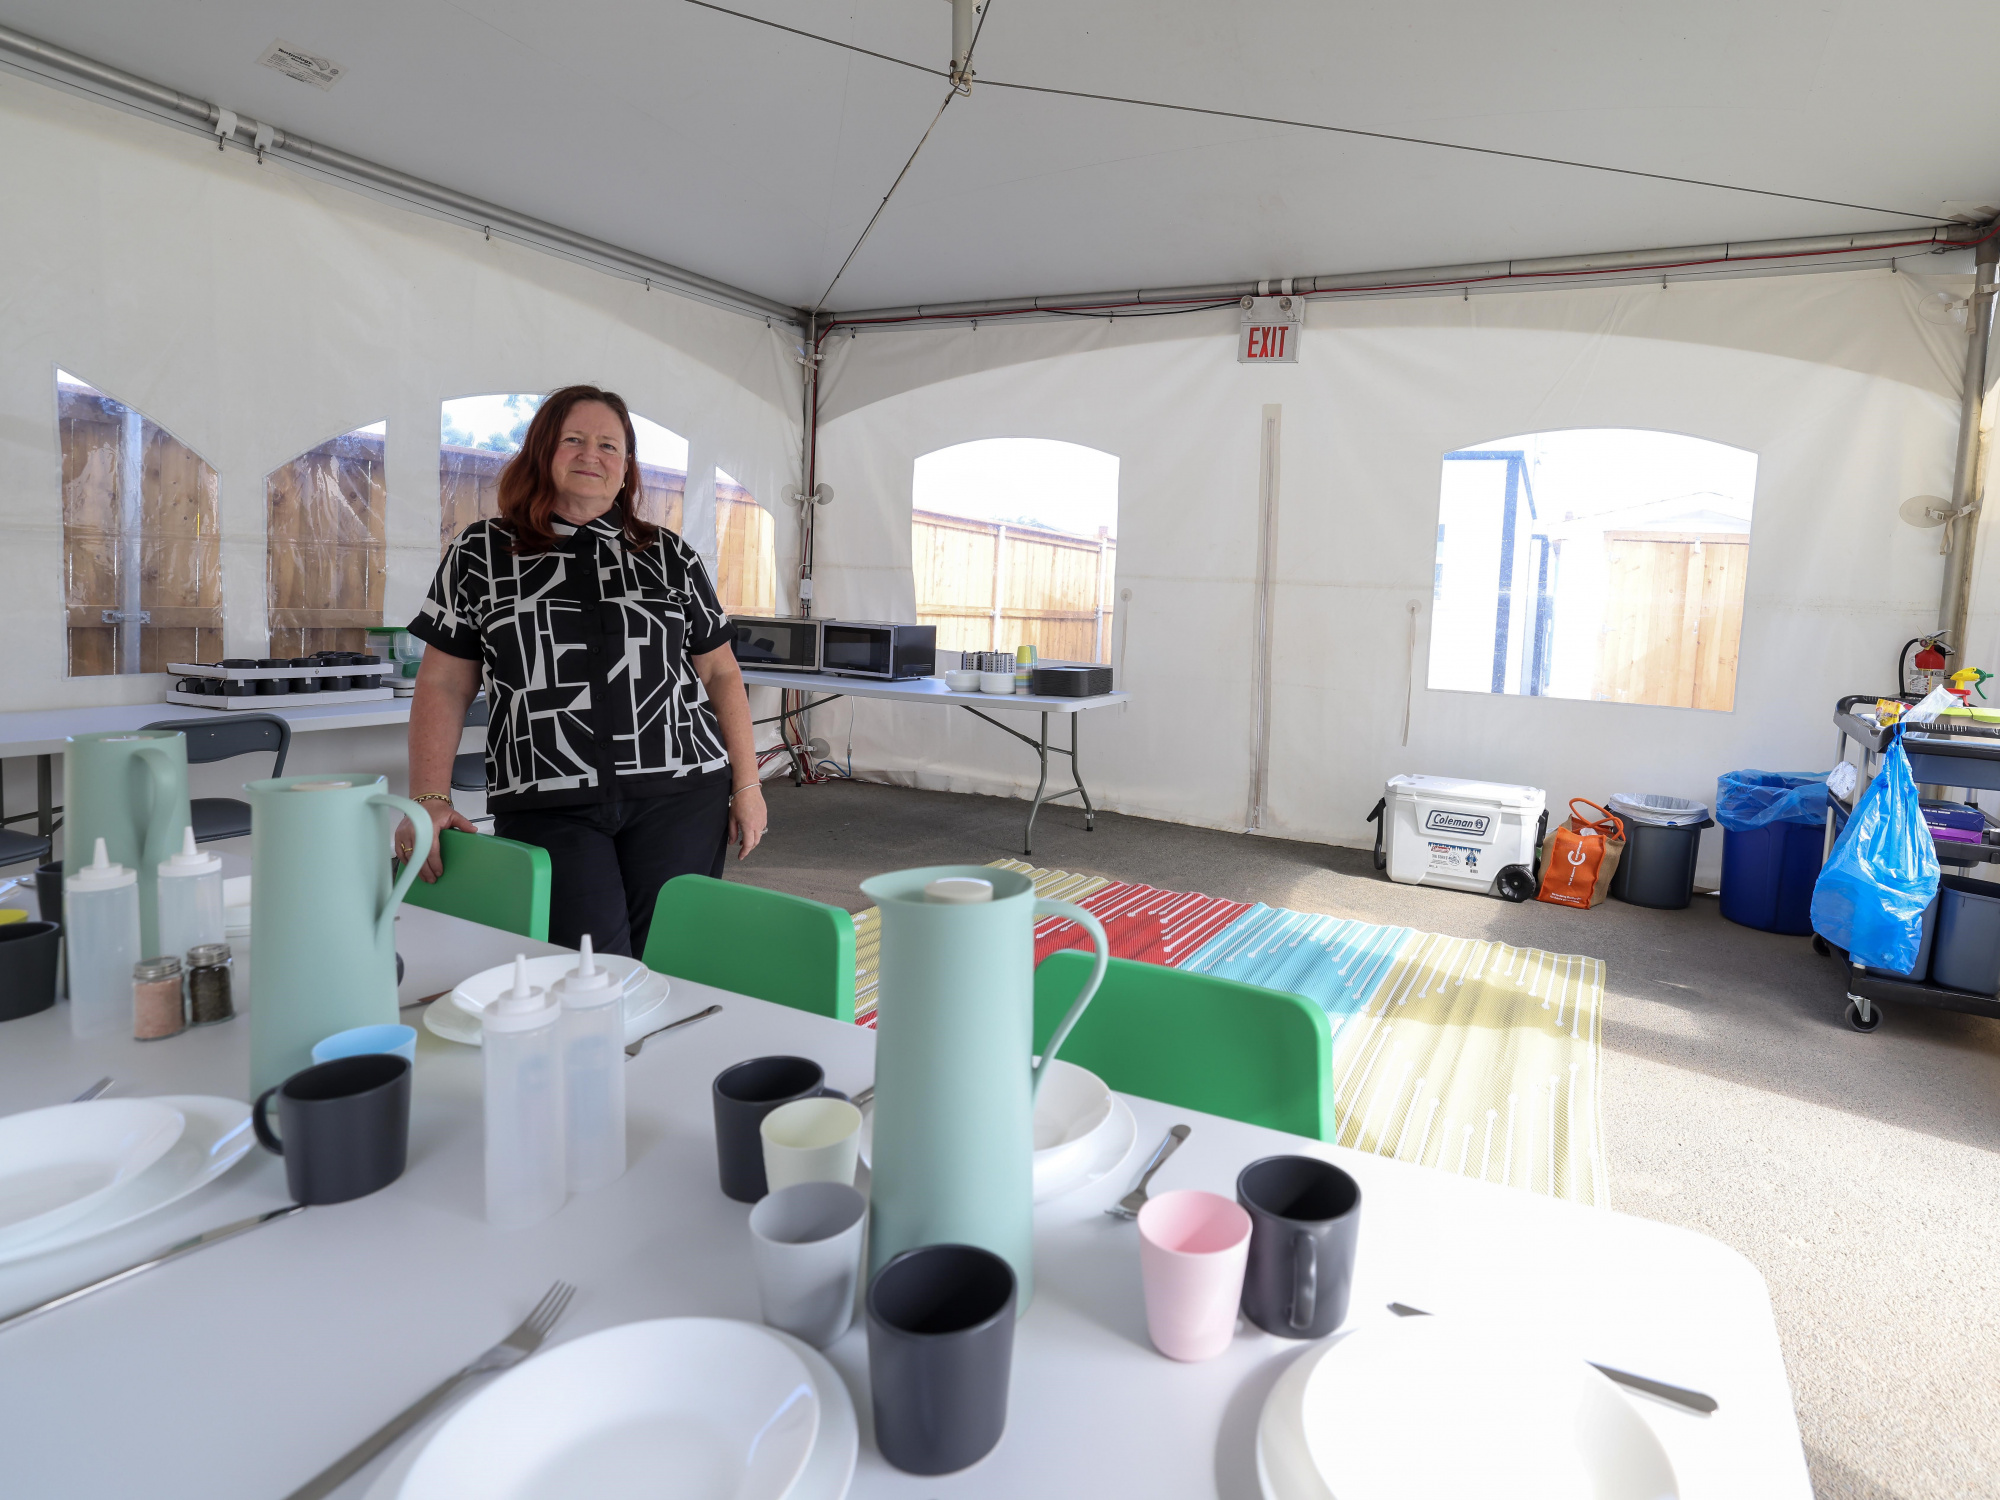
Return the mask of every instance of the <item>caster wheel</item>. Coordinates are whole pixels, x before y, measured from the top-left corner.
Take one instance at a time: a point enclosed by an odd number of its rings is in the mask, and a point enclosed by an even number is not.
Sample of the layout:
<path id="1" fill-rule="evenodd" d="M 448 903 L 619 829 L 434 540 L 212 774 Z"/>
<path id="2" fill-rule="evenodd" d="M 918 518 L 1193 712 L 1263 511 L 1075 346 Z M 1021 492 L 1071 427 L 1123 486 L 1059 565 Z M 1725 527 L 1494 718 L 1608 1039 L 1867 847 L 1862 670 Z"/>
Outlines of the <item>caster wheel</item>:
<path id="1" fill-rule="evenodd" d="M 1831 950 L 1825 939 L 1815 932 L 1812 937 L 1812 946 L 1815 953 L 1822 957 L 1827 957 L 1831 955 Z"/>
<path id="2" fill-rule="evenodd" d="M 1850 1000 L 1845 1013 L 1847 1022 L 1855 1030 L 1865 1033 L 1872 1032 L 1881 1024 L 1881 1012 L 1879 1006 L 1871 1006 L 1868 1020 L 1864 1022 L 1857 1004 Z"/>

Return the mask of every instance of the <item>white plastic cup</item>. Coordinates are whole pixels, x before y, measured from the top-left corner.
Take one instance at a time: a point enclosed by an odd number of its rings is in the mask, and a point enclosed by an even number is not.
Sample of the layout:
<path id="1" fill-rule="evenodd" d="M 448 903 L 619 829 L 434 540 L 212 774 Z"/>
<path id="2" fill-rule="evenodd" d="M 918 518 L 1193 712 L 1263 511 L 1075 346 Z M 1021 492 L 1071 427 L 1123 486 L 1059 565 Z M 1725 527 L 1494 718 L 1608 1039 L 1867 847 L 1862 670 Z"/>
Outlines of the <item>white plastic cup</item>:
<path id="1" fill-rule="evenodd" d="M 824 1097 L 795 1100 L 764 1116 L 760 1129 L 768 1190 L 773 1193 L 801 1183 L 821 1182 L 852 1185 L 857 1168 L 861 1112 L 846 1100 Z"/>
<path id="2" fill-rule="evenodd" d="M 752 1209 L 749 1220 L 763 1322 L 822 1349 L 842 1335 L 852 1323 L 867 1205 L 860 1191 L 841 1183 L 809 1182 L 771 1191 Z"/>

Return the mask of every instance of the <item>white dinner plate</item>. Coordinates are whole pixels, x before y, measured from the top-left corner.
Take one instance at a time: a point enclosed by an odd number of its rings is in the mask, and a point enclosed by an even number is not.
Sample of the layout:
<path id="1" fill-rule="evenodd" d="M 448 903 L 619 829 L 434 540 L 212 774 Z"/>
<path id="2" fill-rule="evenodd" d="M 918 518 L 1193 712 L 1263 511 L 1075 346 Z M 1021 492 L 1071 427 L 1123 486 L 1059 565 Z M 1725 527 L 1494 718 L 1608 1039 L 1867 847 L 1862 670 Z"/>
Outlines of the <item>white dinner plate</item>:
<path id="1" fill-rule="evenodd" d="M 1081 1141 L 1034 1154 L 1033 1201 L 1039 1204 L 1097 1182 L 1117 1168 L 1133 1148 L 1137 1134 L 1136 1120 L 1123 1100 L 1114 1094 L 1107 1117 Z M 864 1108 L 858 1152 L 864 1165 L 872 1161 L 873 1107 Z"/>
<path id="2" fill-rule="evenodd" d="M 166 1154 L 182 1134 L 186 1122 L 177 1110 L 152 1100 L 122 1099 L 53 1106 L 0 1118 L 0 1248 L 39 1238 L 85 1214 Z"/>
<path id="3" fill-rule="evenodd" d="M 511 990 L 514 979 L 514 964 L 510 961 L 476 974 L 462 981 L 452 992 L 452 997 L 465 1012 L 477 1016 L 498 996 Z M 528 983 L 546 990 L 578 968 L 579 956 L 571 953 L 558 953 L 526 959 L 525 967 Z M 612 975 L 622 994 L 629 995 L 641 986 L 650 973 L 642 961 L 621 955 L 597 954 L 595 964 Z"/>
<path id="4" fill-rule="evenodd" d="M 667 975 L 650 974 L 624 998 L 627 1043 L 637 1040 L 657 1025 L 656 1014 L 665 1004 L 672 989 Z M 426 1007 L 423 1018 L 426 1029 L 445 1040 L 475 1046 L 482 1045 L 482 1024 L 479 1016 L 461 1009 L 454 995 L 448 995 Z"/>
<path id="5" fill-rule="evenodd" d="M 818 1435 L 821 1407 L 814 1381 L 790 1342 L 755 1324 L 721 1319 L 675 1318 L 625 1324 L 582 1337 L 524 1361 L 464 1403 L 426 1444 L 398 1491 L 402 1500 L 569 1500 L 652 1500 L 666 1492 L 681 1500 L 785 1500 L 806 1468 Z"/>
<path id="6" fill-rule="evenodd" d="M 1275 1500 L 1455 1500 L 1475 1493 L 1484 1500 L 1675 1500 L 1678 1491 L 1671 1464 L 1652 1431 L 1615 1386 L 1580 1357 L 1524 1327 L 1425 1316 L 1359 1328 L 1311 1360 L 1300 1383 L 1287 1371 L 1266 1403 L 1295 1399 L 1305 1452 L 1298 1454 L 1282 1417 L 1259 1424 L 1259 1470 Z M 1319 1480 L 1317 1488 L 1297 1477 L 1303 1467 Z"/>
<path id="7" fill-rule="evenodd" d="M 186 1124 L 181 1136 L 164 1156 L 87 1212 L 52 1232 L 18 1244 L 10 1243 L 0 1248 L 0 1265 L 57 1250 L 111 1231 L 168 1206 L 219 1177 L 244 1156 L 255 1143 L 248 1106 L 240 1101 L 210 1096 L 161 1096 L 151 1101 L 179 1110 Z"/>
<path id="8" fill-rule="evenodd" d="M 857 1465 L 859 1432 L 853 1401 L 841 1377 L 819 1351 L 780 1330 L 766 1330 L 793 1350 L 804 1364 L 820 1404 L 819 1428 L 810 1455 L 785 1500 L 845 1500 Z M 362 1500 L 398 1500 L 403 1482 L 445 1417 L 420 1430 L 377 1476 Z"/>

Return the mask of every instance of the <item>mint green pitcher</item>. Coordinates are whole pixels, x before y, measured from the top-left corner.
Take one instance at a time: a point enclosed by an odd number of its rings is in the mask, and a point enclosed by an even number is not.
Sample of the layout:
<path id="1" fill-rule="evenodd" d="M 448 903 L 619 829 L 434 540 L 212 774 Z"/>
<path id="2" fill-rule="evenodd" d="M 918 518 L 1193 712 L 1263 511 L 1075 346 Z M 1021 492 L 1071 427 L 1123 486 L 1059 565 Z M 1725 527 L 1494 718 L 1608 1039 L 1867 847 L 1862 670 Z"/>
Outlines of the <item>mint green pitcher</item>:
<path id="1" fill-rule="evenodd" d="M 104 838 L 109 860 L 137 871 L 143 957 L 158 954 L 157 874 L 158 864 L 180 850 L 190 815 L 185 736 L 180 731 L 136 730 L 82 734 L 69 737 L 65 748 L 63 846 L 66 867 L 71 873 L 92 861 L 96 838 Z"/>
<path id="2" fill-rule="evenodd" d="M 900 1252 L 932 1243 L 979 1245 L 1007 1259 L 1015 1272 L 1020 1310 L 1032 1296 L 1033 1104 L 1043 1070 L 1088 1004 L 1105 972 L 1109 944 L 1097 919 L 1073 904 L 1036 898 L 1032 881 L 1018 872 L 987 866 L 945 866 L 881 874 L 860 885 L 880 908 L 880 947 L 871 1182 L 869 1276 Z M 1062 916 L 1086 928 L 1096 947 L 1096 967 L 1036 1064 L 1032 1056 L 1035 923 L 1045 916 Z M 990 883 L 992 899 L 962 904 L 925 894 L 937 881 Z"/>
<path id="3" fill-rule="evenodd" d="M 430 850 L 433 823 L 421 805 L 388 793 L 382 776 L 317 773 L 254 781 L 246 785 L 252 811 L 251 964 L 250 988 L 251 1094 L 253 1098 L 311 1064 L 311 1046 L 342 1029 L 398 1021 L 394 926 L 397 909 Z M 396 820 L 407 816 L 415 833 L 415 852 L 398 877 L 392 873 L 390 851 Z"/>

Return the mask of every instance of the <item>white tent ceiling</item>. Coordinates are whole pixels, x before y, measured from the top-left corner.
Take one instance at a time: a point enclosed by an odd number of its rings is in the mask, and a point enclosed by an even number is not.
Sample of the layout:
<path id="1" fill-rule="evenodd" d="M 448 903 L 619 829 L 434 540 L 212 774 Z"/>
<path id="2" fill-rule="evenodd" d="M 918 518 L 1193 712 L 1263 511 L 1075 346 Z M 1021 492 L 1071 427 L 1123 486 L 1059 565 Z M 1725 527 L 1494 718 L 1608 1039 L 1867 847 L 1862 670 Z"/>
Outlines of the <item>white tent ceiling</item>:
<path id="1" fill-rule="evenodd" d="M 2000 6 L 1944 0 L 1914 12 L 1859 0 L 1704 0 L 1673 6 L 1550 0 L 1512 8 L 1455 0 L 1401 5 L 992 1 L 974 65 L 980 77 L 1244 111 L 1751 186 L 1902 213 L 1875 212 L 1419 146 L 982 86 L 953 105 L 828 305 L 835 308 L 1308 274 L 1920 225 L 1947 200 L 2000 202 L 2000 94 L 1964 80 L 1963 60 L 1995 55 Z M 946 93 L 943 80 L 676 0 L 220 0 L 168 7 L 141 0 L 0 0 L 0 19 L 20 30 L 336 147 L 798 306 L 816 302 Z M 949 55 L 950 11 L 940 0 L 733 0 L 737 9 L 938 68 Z M 327 93 L 256 64 L 278 38 L 349 70 Z"/>

